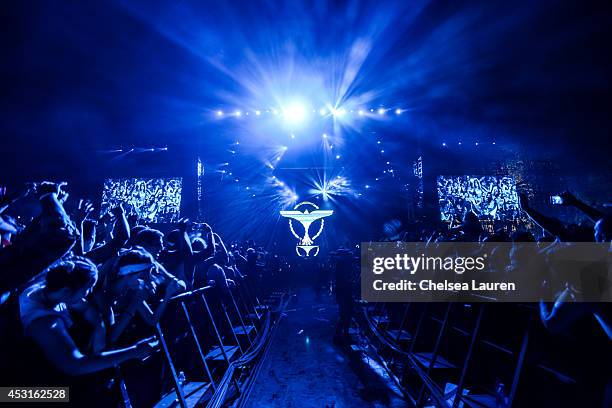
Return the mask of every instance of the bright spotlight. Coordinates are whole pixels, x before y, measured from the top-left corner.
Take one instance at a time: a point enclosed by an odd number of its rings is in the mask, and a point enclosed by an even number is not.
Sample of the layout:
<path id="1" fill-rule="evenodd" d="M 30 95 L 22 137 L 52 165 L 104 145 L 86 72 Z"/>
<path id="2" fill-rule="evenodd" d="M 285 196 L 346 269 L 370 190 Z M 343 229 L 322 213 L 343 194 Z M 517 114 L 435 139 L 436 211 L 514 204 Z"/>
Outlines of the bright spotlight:
<path id="1" fill-rule="evenodd" d="M 261 111 L 257 110 L 256 109 L 255 113 L 257 116 L 261 115 Z"/>
<path id="2" fill-rule="evenodd" d="M 286 121 L 293 123 L 297 123 L 302 122 L 305 118 L 306 114 L 306 110 L 302 103 L 295 102 L 283 110 L 283 113 Z"/>
<path id="3" fill-rule="evenodd" d="M 242 113 L 240 110 L 237 110 L 235 113 L 236 116 L 239 117 L 243 114 Z"/>
<path id="4" fill-rule="evenodd" d="M 328 111 L 324 108 L 321 108 L 319 111 L 320 115 L 324 116 L 327 112 Z"/>
<path id="5" fill-rule="evenodd" d="M 361 117 L 362 116 L 364 115 L 364 111 L 363 110 L 359 110 L 358 113 Z"/>
<path id="6" fill-rule="evenodd" d="M 380 115 L 384 115 L 385 113 L 385 109 L 383 108 L 379 108 L 378 110 L 378 114 Z"/>
<path id="7" fill-rule="evenodd" d="M 223 116 L 223 111 L 219 110 L 218 112 L 217 110 L 217 116 Z"/>
<path id="8" fill-rule="evenodd" d="M 337 113 L 338 116 L 342 116 L 346 114 L 346 109 L 342 108 L 338 110 Z"/>
<path id="9" fill-rule="evenodd" d="M 323 138 L 327 138 L 327 134 L 325 132 L 322 136 Z"/>
<path id="10" fill-rule="evenodd" d="M 401 110 L 399 108 L 395 110 L 396 115 L 400 115 L 401 114 Z"/>
<path id="11" fill-rule="evenodd" d="M 340 159 L 341 156 L 340 155 L 336 155 L 336 159 Z"/>

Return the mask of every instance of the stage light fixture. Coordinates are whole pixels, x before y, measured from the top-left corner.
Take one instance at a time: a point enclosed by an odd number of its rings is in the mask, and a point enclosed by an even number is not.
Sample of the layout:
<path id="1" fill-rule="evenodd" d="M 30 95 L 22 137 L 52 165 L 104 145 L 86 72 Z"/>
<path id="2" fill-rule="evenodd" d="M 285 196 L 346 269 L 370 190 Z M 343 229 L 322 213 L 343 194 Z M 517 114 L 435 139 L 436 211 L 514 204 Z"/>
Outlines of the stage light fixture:
<path id="1" fill-rule="evenodd" d="M 218 112 L 217 110 L 217 116 L 223 116 L 223 111 L 219 110 Z"/>
<path id="2" fill-rule="evenodd" d="M 257 116 L 261 115 L 261 111 L 257 110 L 256 109 L 255 113 Z"/>
<path id="3" fill-rule="evenodd" d="M 359 110 L 358 113 L 361 117 L 362 116 L 364 115 L 364 111 L 363 110 Z"/>
<path id="4" fill-rule="evenodd" d="M 323 138 L 327 138 L 327 134 L 325 132 L 322 136 Z"/>
<path id="5" fill-rule="evenodd" d="M 379 108 L 378 110 L 378 114 L 380 115 L 384 115 L 385 113 L 385 109 L 383 108 Z"/>
<path id="6" fill-rule="evenodd" d="M 236 116 L 239 117 L 243 114 L 242 113 L 240 110 L 237 110 L 235 113 Z"/>
<path id="7" fill-rule="evenodd" d="M 327 112 L 328 111 L 324 108 L 321 108 L 319 111 L 320 115 L 324 116 Z"/>
<path id="8" fill-rule="evenodd" d="M 305 119 L 306 115 L 306 110 L 303 104 L 299 102 L 294 102 L 283 110 L 284 117 L 286 121 L 293 123 L 300 123 Z"/>
<path id="9" fill-rule="evenodd" d="M 399 108 L 395 110 L 396 115 L 400 115 L 401 114 L 401 110 Z"/>
<path id="10" fill-rule="evenodd" d="M 337 160 L 340 159 L 341 156 L 340 155 L 336 155 L 336 158 Z"/>

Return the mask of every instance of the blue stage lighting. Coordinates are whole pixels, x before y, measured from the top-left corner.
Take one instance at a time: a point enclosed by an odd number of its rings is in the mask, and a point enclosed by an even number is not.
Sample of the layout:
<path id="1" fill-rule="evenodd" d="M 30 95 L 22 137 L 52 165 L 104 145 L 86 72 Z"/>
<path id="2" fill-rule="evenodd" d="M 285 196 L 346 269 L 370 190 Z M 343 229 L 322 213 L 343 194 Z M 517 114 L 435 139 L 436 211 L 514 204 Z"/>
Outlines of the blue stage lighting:
<path id="1" fill-rule="evenodd" d="M 383 108 L 379 108 L 378 110 L 378 114 L 380 115 L 384 115 L 385 113 L 385 109 Z"/>
<path id="2" fill-rule="evenodd" d="M 255 113 L 257 116 L 261 115 L 261 111 L 257 110 L 256 109 Z"/>
<path id="3" fill-rule="evenodd" d="M 395 110 L 396 115 L 400 115 L 402 111 L 398 108 L 398 109 Z"/>
<path id="4" fill-rule="evenodd" d="M 341 156 L 340 155 L 336 155 L 336 159 L 340 159 Z"/>
<path id="5" fill-rule="evenodd" d="M 327 134 L 325 133 L 321 136 L 326 139 L 327 138 Z"/>
<path id="6" fill-rule="evenodd" d="M 366 113 L 362 110 L 359 110 L 358 113 L 361 117 L 362 116 Z"/>
<path id="7" fill-rule="evenodd" d="M 291 123 L 300 123 L 305 119 L 306 115 L 306 110 L 303 104 L 299 102 L 294 102 L 284 109 L 283 112 L 285 120 Z"/>
<path id="8" fill-rule="evenodd" d="M 327 110 L 325 108 L 321 108 L 319 111 L 320 115 L 322 115 L 322 116 L 327 114 Z"/>
<path id="9" fill-rule="evenodd" d="M 243 114 L 242 113 L 240 110 L 237 110 L 235 113 L 236 116 L 239 117 Z"/>
<path id="10" fill-rule="evenodd" d="M 219 110 L 218 112 L 217 110 L 217 116 L 223 116 L 223 111 Z"/>

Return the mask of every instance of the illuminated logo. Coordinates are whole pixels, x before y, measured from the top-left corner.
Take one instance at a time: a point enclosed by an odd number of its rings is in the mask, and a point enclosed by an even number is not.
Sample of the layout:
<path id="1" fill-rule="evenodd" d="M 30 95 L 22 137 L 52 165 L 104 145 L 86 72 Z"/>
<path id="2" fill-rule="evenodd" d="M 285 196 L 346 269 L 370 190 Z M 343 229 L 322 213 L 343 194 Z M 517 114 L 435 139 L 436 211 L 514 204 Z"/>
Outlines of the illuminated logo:
<path id="1" fill-rule="evenodd" d="M 296 251 L 299 256 L 308 257 L 313 249 L 316 250 L 312 256 L 317 256 L 319 252 L 319 246 L 314 245 L 314 240 L 323 232 L 324 222 L 323 218 L 333 215 L 333 210 L 319 210 L 319 207 L 313 203 L 304 201 L 296 205 L 293 210 L 280 211 L 280 215 L 289 219 L 289 224 L 291 232 L 299 241 L 296 247 Z M 304 228 L 304 236 L 300 237 L 295 231 L 292 222 L 294 220 L 300 222 Z M 320 220 L 320 226 L 315 235 L 311 238 L 309 234 L 310 225 L 317 220 Z M 298 209 L 304 206 L 310 207 L 310 212 L 308 208 L 301 211 Z"/>

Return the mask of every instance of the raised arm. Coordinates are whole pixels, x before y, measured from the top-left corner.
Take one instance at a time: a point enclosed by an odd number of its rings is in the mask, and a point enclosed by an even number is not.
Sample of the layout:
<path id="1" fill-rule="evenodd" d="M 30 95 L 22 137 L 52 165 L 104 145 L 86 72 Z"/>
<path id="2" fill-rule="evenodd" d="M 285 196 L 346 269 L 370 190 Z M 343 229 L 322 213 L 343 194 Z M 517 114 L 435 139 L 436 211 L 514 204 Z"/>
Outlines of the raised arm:
<path id="1" fill-rule="evenodd" d="M 559 195 L 562 197 L 564 205 L 572 206 L 576 208 L 582 212 L 594 222 L 595 222 L 604 217 L 606 215 L 602 212 L 580 200 L 568 191 L 563 192 Z"/>
<path id="2" fill-rule="evenodd" d="M 571 302 L 571 289 L 565 289 L 558 297 L 552 306 L 544 302 L 540 302 L 540 315 L 543 325 L 551 332 L 560 334 L 566 332 L 580 319 L 591 312 L 590 308 L 585 303 L 579 302 Z"/>
<path id="3" fill-rule="evenodd" d="M 113 229 L 113 236 L 111 240 L 105 244 L 86 253 L 86 256 L 95 263 L 102 263 L 113 256 L 123 247 L 130 237 L 130 230 L 128 222 L 125 215 L 125 212 L 121 204 L 111 210 L 115 218 L 115 223 Z"/>
<path id="4" fill-rule="evenodd" d="M 566 229 L 563 223 L 555 218 L 546 216 L 531 207 L 528 200 L 527 196 L 520 193 L 519 197 L 521 209 L 528 215 L 530 219 L 540 227 L 548 232 L 552 235 L 558 237 L 563 241 L 566 236 Z"/>
<path id="5" fill-rule="evenodd" d="M 71 375 L 80 375 L 95 372 L 115 366 L 127 360 L 137 358 L 143 358 L 155 350 L 155 344 L 148 341 L 140 342 L 126 348 L 106 351 L 96 355 L 85 355 L 81 353 L 68 333 L 62 320 L 56 317 L 46 317 L 35 320 L 28 328 L 28 333 L 43 351 L 46 357 L 58 370 Z"/>

